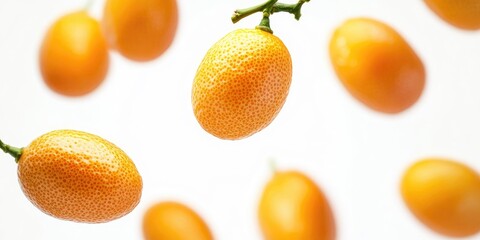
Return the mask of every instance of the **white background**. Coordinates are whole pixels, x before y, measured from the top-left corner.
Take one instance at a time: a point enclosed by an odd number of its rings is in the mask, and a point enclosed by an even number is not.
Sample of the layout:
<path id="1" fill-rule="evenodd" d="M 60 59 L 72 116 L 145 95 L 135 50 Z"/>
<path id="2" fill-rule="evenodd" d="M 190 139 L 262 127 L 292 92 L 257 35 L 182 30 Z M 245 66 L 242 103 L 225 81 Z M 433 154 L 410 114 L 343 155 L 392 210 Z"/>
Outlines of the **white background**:
<path id="1" fill-rule="evenodd" d="M 293 80 L 287 101 L 279 115 L 269 127 L 249 138 L 239 141 L 222 141 L 206 133 L 195 120 L 190 101 L 191 85 L 198 65 L 209 47 L 227 33 L 237 28 L 251 28 L 259 22 L 260 15 L 254 15 L 234 25 L 229 21 L 233 10 L 258 4 L 260 0 L 179 0 L 180 20 L 175 42 L 161 58 L 145 64 L 133 63 L 112 52 L 108 77 L 102 86 L 92 94 L 82 98 L 65 98 L 50 91 L 39 76 L 38 59 L 39 45 L 47 27 L 59 16 L 83 6 L 86 0 L 0 0 L 0 137 L 7 143 L 19 147 L 27 145 L 35 138 L 51 130 L 68 128 L 90 132 L 108 139 L 126 151 L 135 162 L 144 180 L 143 200 L 131 214 L 110 223 L 94 225 L 62 221 L 43 214 L 26 199 L 18 184 L 15 164 L 9 155 L 0 155 L 0 240 L 141 239 L 141 217 L 147 207 L 160 200 L 178 200 L 194 208 L 207 222 L 218 240 L 250 240 L 261 239 L 256 217 L 256 207 L 262 188 L 271 175 L 268 163 L 273 158 L 279 169 L 297 169 L 309 175 L 324 191 L 331 203 L 337 222 L 339 240 L 376 240 L 447 239 L 423 227 L 406 209 L 399 194 L 399 180 L 406 167 L 421 158 L 429 156 L 447 157 L 467 163 L 478 171 L 480 167 L 480 32 L 468 32 L 456 29 L 441 21 L 419 0 L 390 1 L 382 0 L 314 0 L 304 5 L 302 19 L 297 23 L 290 14 L 280 13 L 271 16 L 273 30 L 289 48 L 293 61 Z M 403 35 L 422 59 L 427 69 L 427 85 L 422 97 L 414 107 L 398 115 L 386 115 L 371 111 L 350 96 L 334 75 L 328 56 L 328 42 L 334 28 L 349 17 L 369 16 L 387 23 Z M 96 0 L 91 10 L 94 16 L 100 17 L 103 1 Z"/>

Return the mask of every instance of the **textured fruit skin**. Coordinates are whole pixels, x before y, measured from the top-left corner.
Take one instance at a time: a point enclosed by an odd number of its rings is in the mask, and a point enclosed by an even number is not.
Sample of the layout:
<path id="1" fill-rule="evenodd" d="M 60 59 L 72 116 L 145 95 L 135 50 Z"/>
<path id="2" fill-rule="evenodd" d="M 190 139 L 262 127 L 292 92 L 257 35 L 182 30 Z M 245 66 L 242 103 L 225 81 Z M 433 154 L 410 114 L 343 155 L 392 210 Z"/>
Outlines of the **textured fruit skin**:
<path id="1" fill-rule="evenodd" d="M 292 76 L 292 61 L 287 48 L 279 38 L 270 33 L 256 29 L 238 29 L 226 35 L 210 48 L 200 65 L 195 76 L 192 91 L 192 104 L 195 116 L 202 127 L 211 134 L 219 138 L 234 140 L 245 138 L 261 130 L 270 124 L 282 108 L 288 94 Z"/>
<path id="2" fill-rule="evenodd" d="M 421 97 L 425 84 L 425 70 L 422 62 L 406 41 L 393 29 L 389 26 L 376 20 L 367 18 L 354 18 L 346 21 L 336 29 L 331 39 L 329 48 L 331 61 L 335 71 L 342 83 L 353 96 L 370 108 L 380 112 L 392 114 L 401 112 L 409 108 Z"/>
<path id="3" fill-rule="evenodd" d="M 284 172 L 277 172 L 265 187 L 259 204 L 258 213 L 259 220 L 264 239 L 269 240 L 332 240 L 336 238 L 335 224 L 333 214 L 325 196 L 312 180 L 300 172 L 294 171 L 288 171 Z"/>
<path id="4" fill-rule="evenodd" d="M 466 165 L 451 160 L 435 158 L 429 158 L 417 162 L 408 168 L 403 177 L 401 184 L 401 192 L 404 200 L 411 212 L 424 224 L 431 229 L 441 234 L 452 237 L 465 237 L 473 235 L 480 231 L 480 176 Z"/>
<path id="5" fill-rule="evenodd" d="M 145 240 L 212 240 L 213 236 L 207 225 L 199 215 L 186 205 L 176 202 L 163 202 L 155 204 L 148 209 L 144 215 L 143 222 L 143 231 Z"/>
<path id="6" fill-rule="evenodd" d="M 91 17 L 84 11 L 78 11 L 64 15 L 56 20 L 46 33 L 40 48 L 39 61 L 40 69 L 43 79 L 49 88 L 60 94 L 68 96 L 81 96 L 91 92 L 97 88 L 105 79 L 108 71 L 109 61 L 108 47 L 97 20 Z"/>
<path id="7" fill-rule="evenodd" d="M 97 136 L 83 132 L 71 130 L 56 130 L 43 135 L 36 139 L 28 146 L 24 148 L 18 163 L 18 176 L 21 187 L 28 199 L 37 207 L 44 212 L 57 218 L 78 222 L 95 223 L 107 222 L 121 217 L 132 211 L 140 201 L 142 189 L 142 180 L 133 162 L 124 152 L 113 144 Z"/>
<path id="8" fill-rule="evenodd" d="M 434 12 L 441 18 L 445 21 L 454 26 L 461 29 L 468 30 L 476 30 L 480 29 L 480 1 L 476 0 L 424 0 L 427 5 Z"/>
<path id="9" fill-rule="evenodd" d="M 173 41 L 176 33 L 178 22 L 178 9 L 176 0 L 107 0 L 105 4 L 103 15 L 103 28 L 107 37 L 110 47 L 117 50 L 123 56 L 131 60 L 141 62 L 153 60 L 163 54 L 169 47 Z"/>

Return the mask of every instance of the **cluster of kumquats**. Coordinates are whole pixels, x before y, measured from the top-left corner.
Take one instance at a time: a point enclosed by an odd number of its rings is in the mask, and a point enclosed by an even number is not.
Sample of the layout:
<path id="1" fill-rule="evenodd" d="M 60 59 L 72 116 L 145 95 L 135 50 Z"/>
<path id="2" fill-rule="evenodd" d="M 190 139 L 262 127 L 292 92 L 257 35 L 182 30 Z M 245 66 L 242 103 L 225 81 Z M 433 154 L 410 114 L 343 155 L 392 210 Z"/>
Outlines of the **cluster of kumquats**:
<path id="1" fill-rule="evenodd" d="M 280 3 L 276 0 L 270 0 L 256 6 L 235 11 L 232 17 L 234 23 L 252 14 L 260 12 L 263 16 L 257 28 L 233 30 L 209 49 L 197 70 L 191 91 L 193 111 L 200 125 L 207 132 L 221 139 L 238 140 L 249 137 L 267 127 L 274 119 L 286 101 L 292 77 L 292 61 L 288 49 L 270 27 L 270 15 L 280 12 L 292 13 L 297 20 L 301 17 L 301 8 L 309 0 L 301 0 L 293 4 Z M 101 223 L 117 219 L 131 212 L 140 201 L 143 186 L 142 179 L 134 164 L 127 154 L 110 142 L 92 134 L 73 130 L 58 130 L 44 134 L 23 148 L 15 148 L 0 141 L 0 148 L 17 159 L 19 183 L 26 196 L 35 206 L 53 217 L 76 222 Z M 106 77 L 109 66 L 109 49 L 115 50 L 132 61 L 143 62 L 159 58 L 174 40 L 178 19 L 176 0 L 106 0 L 101 21 L 90 16 L 85 9 L 60 16 L 46 32 L 40 51 L 39 62 L 43 80 L 54 92 L 71 97 L 82 96 L 95 90 Z M 369 108 L 387 114 L 397 114 L 411 107 L 421 96 L 425 86 L 426 72 L 422 61 L 404 38 L 394 29 L 378 19 L 354 18 L 347 20 L 336 29 L 331 37 L 329 49 L 331 63 L 339 79 L 350 94 Z M 455 237 L 470 236 L 480 231 L 480 175 L 460 162 L 444 159 L 423 159 L 407 169 L 401 182 L 401 192 L 405 203 L 411 211 L 425 226 L 443 235 Z M 327 198 L 312 180 L 299 171 L 278 171 L 265 186 L 258 207 L 258 220 L 265 239 L 336 239 L 335 219 Z M 192 209 L 179 202 L 160 202 L 145 211 L 143 222 L 144 238 L 150 240 L 189 239 L 214 239 L 206 222 Z M 445 22 L 465 30 L 480 30 L 480 5 L 478 0 L 425 0 L 426 4 Z"/>

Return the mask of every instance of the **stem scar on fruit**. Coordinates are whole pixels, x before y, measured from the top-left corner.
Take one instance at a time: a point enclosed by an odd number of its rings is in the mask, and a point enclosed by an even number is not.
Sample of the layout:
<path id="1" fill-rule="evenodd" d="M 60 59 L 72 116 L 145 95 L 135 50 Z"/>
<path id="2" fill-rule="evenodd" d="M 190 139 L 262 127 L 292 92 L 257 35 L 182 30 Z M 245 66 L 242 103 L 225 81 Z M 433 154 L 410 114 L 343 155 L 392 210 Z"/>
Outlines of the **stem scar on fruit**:
<path id="1" fill-rule="evenodd" d="M 309 0 L 299 0 L 296 4 L 291 4 L 279 3 L 278 0 L 269 0 L 266 2 L 252 7 L 241 9 L 237 9 L 232 16 L 231 19 L 233 23 L 236 23 L 242 19 L 253 14 L 257 12 L 263 12 L 263 17 L 260 23 L 256 28 L 257 28 L 270 33 L 274 33 L 273 32 L 270 26 L 270 22 L 269 18 L 273 13 L 278 12 L 285 12 L 293 14 L 296 20 L 299 20 L 301 16 L 301 9 L 304 3 L 311 1 Z"/>

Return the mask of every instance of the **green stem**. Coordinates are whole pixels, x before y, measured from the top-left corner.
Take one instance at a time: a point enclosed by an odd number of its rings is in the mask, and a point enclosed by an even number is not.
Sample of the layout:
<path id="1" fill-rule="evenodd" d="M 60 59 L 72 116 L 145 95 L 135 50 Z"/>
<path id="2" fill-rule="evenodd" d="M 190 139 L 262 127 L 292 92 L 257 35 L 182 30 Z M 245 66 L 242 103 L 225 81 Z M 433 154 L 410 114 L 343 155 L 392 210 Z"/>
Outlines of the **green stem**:
<path id="1" fill-rule="evenodd" d="M 260 23 L 256 28 L 273 34 L 273 32 L 270 27 L 270 21 L 269 16 L 271 15 L 267 12 L 269 11 L 264 11 L 263 17 Z"/>
<path id="2" fill-rule="evenodd" d="M 4 143 L 0 140 L 0 149 L 4 151 L 4 152 L 9 154 L 15 158 L 15 162 L 18 163 L 20 157 L 23 151 L 23 149 L 21 148 L 13 147 Z"/>
<path id="3" fill-rule="evenodd" d="M 252 14 L 257 12 L 261 12 L 268 8 L 272 7 L 278 0 L 268 0 L 267 2 L 251 7 L 243 9 L 239 9 L 235 10 L 233 15 L 232 15 L 231 19 L 233 23 L 236 23 L 242 19 Z"/>
<path id="4" fill-rule="evenodd" d="M 299 20 L 301 16 L 301 9 L 304 3 L 310 1 L 308 0 L 300 0 L 295 4 L 287 4 L 279 3 L 275 4 L 272 8 L 273 12 L 287 12 L 293 14 L 296 20 Z"/>
<path id="5" fill-rule="evenodd" d="M 248 8 L 235 10 L 234 14 L 231 18 L 232 22 L 235 23 L 246 17 L 251 15 L 257 12 L 263 12 L 263 17 L 258 27 L 256 27 L 260 29 L 268 32 L 273 33 L 269 25 L 269 19 L 268 19 L 270 15 L 276 12 L 285 12 L 293 14 L 296 20 L 299 20 L 301 16 L 301 9 L 304 3 L 311 0 L 300 0 L 295 4 L 290 4 L 278 3 L 278 0 L 267 0 L 267 2 Z"/>

